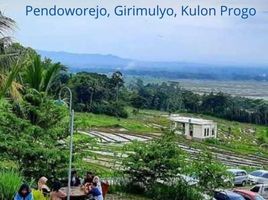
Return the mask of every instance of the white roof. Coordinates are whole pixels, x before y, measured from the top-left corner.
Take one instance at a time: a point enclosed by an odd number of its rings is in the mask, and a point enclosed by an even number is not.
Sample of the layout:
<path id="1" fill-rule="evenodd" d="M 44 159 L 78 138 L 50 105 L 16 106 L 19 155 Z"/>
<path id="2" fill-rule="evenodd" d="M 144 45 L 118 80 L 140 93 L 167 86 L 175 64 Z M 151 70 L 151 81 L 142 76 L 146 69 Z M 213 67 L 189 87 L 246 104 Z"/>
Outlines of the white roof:
<path id="1" fill-rule="evenodd" d="M 243 172 L 247 172 L 245 170 L 241 169 L 227 169 L 228 172 L 234 172 L 232 173 Z"/>
<path id="2" fill-rule="evenodd" d="M 170 119 L 172 121 L 183 123 L 188 123 L 202 125 L 216 124 L 211 120 L 207 120 L 198 118 L 182 117 L 174 115 L 175 116 L 171 116 Z"/>

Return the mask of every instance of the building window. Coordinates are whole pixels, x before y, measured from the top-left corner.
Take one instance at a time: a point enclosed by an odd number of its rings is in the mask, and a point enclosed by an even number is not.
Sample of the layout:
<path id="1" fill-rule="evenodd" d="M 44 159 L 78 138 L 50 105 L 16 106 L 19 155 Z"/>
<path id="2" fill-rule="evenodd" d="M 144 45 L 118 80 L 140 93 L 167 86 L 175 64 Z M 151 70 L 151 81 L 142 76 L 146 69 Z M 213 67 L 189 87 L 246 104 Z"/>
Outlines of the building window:
<path id="1" fill-rule="evenodd" d="M 204 131 L 204 137 L 210 136 L 209 135 L 209 128 L 205 128 Z"/>
<path id="2" fill-rule="evenodd" d="M 216 135 L 215 134 L 215 129 L 213 127 L 212 132 L 212 136 Z"/>

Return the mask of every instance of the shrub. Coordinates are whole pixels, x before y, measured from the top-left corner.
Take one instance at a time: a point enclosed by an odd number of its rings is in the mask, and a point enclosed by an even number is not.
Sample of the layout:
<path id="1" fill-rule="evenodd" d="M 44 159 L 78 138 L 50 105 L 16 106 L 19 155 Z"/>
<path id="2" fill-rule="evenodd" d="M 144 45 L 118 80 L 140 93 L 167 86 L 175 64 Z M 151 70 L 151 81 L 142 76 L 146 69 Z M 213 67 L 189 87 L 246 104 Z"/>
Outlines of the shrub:
<path id="1" fill-rule="evenodd" d="M 68 115 L 67 108 L 62 106 L 56 105 L 54 101 L 47 97 L 40 97 L 38 94 L 32 93 L 27 95 L 27 102 L 25 99 L 22 103 L 12 105 L 7 102 L 2 106 L 0 101 L 0 143 L 1 161 L 4 159 L 9 162 L 4 165 L 0 164 L 0 169 L 3 168 L 10 169 L 9 167 L 13 165 L 18 168 L 26 179 L 37 178 L 42 176 L 46 176 L 50 178 L 59 177 L 63 174 L 65 175 L 68 156 L 68 152 L 67 148 L 63 146 L 59 146 L 58 141 L 67 137 L 68 135 Z M 8 168 L 4 166 L 7 164 Z"/>
<path id="2" fill-rule="evenodd" d="M 122 179 L 114 181 L 113 182 L 110 186 L 109 189 L 109 193 L 113 194 L 114 193 L 122 193 L 139 194 L 144 194 L 145 192 L 144 187 L 140 184 L 131 182 L 127 179 L 123 178 Z"/>
<path id="3" fill-rule="evenodd" d="M 23 180 L 21 174 L 15 171 L 7 171 L 3 170 L 1 171 L 0 172 L 0 199 L 2 200 L 13 199 Z"/>
<path id="4" fill-rule="evenodd" d="M 148 196 L 156 200 L 168 199 L 177 200 L 193 200 L 202 199 L 202 198 L 199 192 L 185 183 L 181 182 L 176 182 L 178 183 L 167 184 L 155 183 L 147 193 Z"/>
<path id="5" fill-rule="evenodd" d="M 92 112 L 96 114 L 105 114 L 110 116 L 114 116 L 123 118 L 127 118 L 128 116 L 128 114 L 123 105 L 119 103 L 108 103 L 103 102 L 103 103 L 94 104 L 93 107 Z"/>
<path id="6" fill-rule="evenodd" d="M 10 160 L 0 157 L 1 160 L 0 165 L 0 170 L 18 170 L 18 166 L 17 162 Z"/>
<path id="7" fill-rule="evenodd" d="M 114 184 L 110 185 L 109 193 L 127 193 L 146 196 L 151 199 L 158 200 L 168 199 L 177 200 L 192 200 L 203 199 L 201 195 L 197 189 L 188 185 L 183 181 L 174 182 L 173 180 L 172 185 L 170 181 L 164 183 L 154 182 L 147 191 L 145 191 L 143 185 L 136 183 L 130 182 L 130 181 L 126 179 L 122 179 L 121 181 L 114 182 Z"/>
<path id="8" fill-rule="evenodd" d="M 147 190 L 153 184 L 158 180 L 164 181 L 169 180 L 173 178 L 177 178 L 177 174 L 182 174 L 186 165 L 186 156 L 184 152 L 178 147 L 174 134 L 167 134 L 160 138 L 147 142 L 148 143 L 135 142 L 125 147 L 130 149 L 134 153 L 130 153 L 123 161 L 125 169 L 124 174 L 129 178 L 131 182 L 136 183 L 143 183 L 145 189 Z"/>
<path id="9" fill-rule="evenodd" d="M 32 190 L 34 200 L 48 200 L 48 198 L 44 197 L 43 193 L 41 191 L 37 190 Z"/>
<path id="10" fill-rule="evenodd" d="M 198 178 L 198 188 L 203 192 L 209 195 L 213 195 L 215 190 L 218 188 L 229 188 L 231 187 L 230 182 L 226 181 L 224 181 L 232 178 L 228 172 L 227 173 L 227 168 L 223 164 L 216 160 L 210 152 L 202 152 L 197 155 L 196 160 L 193 162 L 192 167 L 192 176 L 196 177 L 197 180 Z"/>

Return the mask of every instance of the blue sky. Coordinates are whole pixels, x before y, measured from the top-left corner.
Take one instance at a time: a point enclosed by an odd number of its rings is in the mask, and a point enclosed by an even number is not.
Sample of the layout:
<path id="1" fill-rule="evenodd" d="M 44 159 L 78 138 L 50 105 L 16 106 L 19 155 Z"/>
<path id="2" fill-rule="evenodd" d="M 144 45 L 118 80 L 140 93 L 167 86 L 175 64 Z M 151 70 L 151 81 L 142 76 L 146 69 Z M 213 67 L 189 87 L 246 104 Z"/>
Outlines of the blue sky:
<path id="1" fill-rule="evenodd" d="M 230 65 L 257 66 L 268 66 L 268 4 L 267 0 L 168 0 L 118 0 L 114 1 L 110 0 L 15 0 L 0 0 L 0 7 L 4 14 L 11 17 L 17 21 L 18 28 L 14 34 L 14 38 L 25 46 L 29 46 L 39 50 L 62 51 L 80 53 L 90 53 L 111 54 L 126 58 L 154 61 L 175 61 Z M 184 5 L 194 6 L 198 4 L 205 7 L 218 7 L 221 5 L 226 5 L 230 7 L 253 7 L 257 9 L 257 15 L 247 20 L 236 17 L 186 17 L 170 18 L 162 20 L 155 18 L 137 18 L 133 17 L 127 18 L 120 18 L 112 17 L 108 19 L 94 20 L 87 17 L 25 17 L 25 5 L 31 5 L 37 7 L 50 7 L 54 5 L 65 7 L 93 7 L 97 5 L 103 6 L 111 9 L 117 5 L 153 7 L 157 4 L 174 8 Z"/>

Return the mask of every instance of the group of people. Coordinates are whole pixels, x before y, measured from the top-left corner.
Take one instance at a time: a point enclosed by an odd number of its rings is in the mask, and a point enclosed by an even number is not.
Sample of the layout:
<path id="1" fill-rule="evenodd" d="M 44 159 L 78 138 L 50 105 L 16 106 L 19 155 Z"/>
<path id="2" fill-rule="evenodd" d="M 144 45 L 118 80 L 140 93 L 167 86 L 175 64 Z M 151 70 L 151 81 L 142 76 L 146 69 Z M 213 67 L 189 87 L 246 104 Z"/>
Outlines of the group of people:
<path id="1" fill-rule="evenodd" d="M 83 191 L 84 189 L 84 192 L 92 197 L 92 199 L 97 200 L 103 200 L 103 195 L 101 183 L 100 178 L 97 176 L 93 176 L 95 175 L 91 172 L 87 172 L 87 173 L 84 179 L 81 180 L 78 175 L 76 171 L 73 171 L 71 177 L 71 186 L 80 186 Z"/>
<path id="2" fill-rule="evenodd" d="M 51 200 L 61 200 L 65 198 L 66 196 L 66 194 L 62 191 L 60 190 L 61 186 L 61 183 L 59 182 L 54 182 L 52 186 L 52 191 L 47 185 L 47 181 L 49 180 L 45 177 L 41 177 L 38 182 L 38 189 L 44 196 L 45 197 L 50 197 Z M 34 200 L 32 192 L 28 184 L 22 184 L 15 196 L 14 199 L 15 200 Z"/>
<path id="3" fill-rule="evenodd" d="M 84 179 L 80 179 L 76 171 L 72 171 L 71 182 L 71 186 L 73 186 L 80 187 L 89 198 L 93 200 L 103 200 L 103 198 L 101 182 L 98 176 L 94 176 L 94 174 L 88 171 Z M 44 196 L 49 198 L 51 200 L 62 200 L 66 198 L 67 194 L 61 190 L 61 183 L 57 181 L 58 182 L 54 182 L 51 189 L 47 186 L 47 181 L 49 180 L 45 177 L 41 177 L 38 182 L 38 189 Z M 15 196 L 13 200 L 34 200 L 32 192 L 28 184 L 22 184 Z"/>

